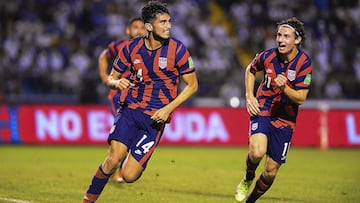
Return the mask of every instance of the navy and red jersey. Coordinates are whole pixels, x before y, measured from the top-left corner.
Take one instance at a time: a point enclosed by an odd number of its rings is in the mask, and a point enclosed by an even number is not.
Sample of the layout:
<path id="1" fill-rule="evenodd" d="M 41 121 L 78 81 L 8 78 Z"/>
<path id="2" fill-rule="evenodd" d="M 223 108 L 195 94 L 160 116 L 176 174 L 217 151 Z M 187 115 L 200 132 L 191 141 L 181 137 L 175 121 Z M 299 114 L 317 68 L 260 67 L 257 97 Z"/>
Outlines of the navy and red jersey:
<path id="1" fill-rule="evenodd" d="M 110 109 L 113 115 L 116 116 L 121 104 L 124 103 L 125 98 L 127 94 L 127 92 L 126 91 L 116 90 L 110 90 L 108 94 L 108 98 L 110 102 Z M 119 53 L 126 43 L 129 43 L 130 39 L 123 39 L 125 40 L 114 41 L 109 44 L 106 50 L 106 55 L 108 59 L 115 59 Z M 128 71 L 122 75 L 123 78 L 127 78 L 131 75 L 130 71 Z"/>
<path id="2" fill-rule="evenodd" d="M 139 37 L 134 39 L 129 43 L 125 45 L 115 61 L 113 68 L 121 73 L 131 69 L 133 82 L 135 83 L 135 87 L 129 87 L 128 94 L 126 98 L 126 102 L 129 108 L 140 110 L 144 113 L 150 115 L 154 115 L 155 111 L 163 107 L 172 101 L 177 95 L 178 84 L 180 75 L 192 73 L 195 69 L 189 52 L 182 42 L 174 38 L 169 38 L 159 49 L 153 50 L 148 50 L 145 45 L 144 37 Z"/>
<path id="3" fill-rule="evenodd" d="M 108 46 L 107 49 L 107 58 L 110 59 L 115 59 L 115 58 L 121 50 L 125 44 L 129 42 L 129 39 L 123 39 L 125 40 L 120 40 L 111 42 Z"/>
<path id="4" fill-rule="evenodd" d="M 274 118 L 272 124 L 277 127 L 286 126 L 295 127 L 296 119 L 298 112 L 298 105 L 295 103 L 284 93 L 277 87 L 275 81 L 274 81 L 278 74 L 284 74 L 287 78 L 287 85 L 296 90 L 306 89 L 310 88 L 312 69 L 312 65 L 310 57 L 300 49 L 298 53 L 294 59 L 287 63 L 281 62 L 279 51 L 275 48 L 273 49 L 267 50 L 259 54 L 257 54 L 252 63 L 250 71 L 253 73 L 260 71 L 264 71 L 264 79 L 258 88 L 256 96 L 260 106 L 260 111 L 259 116 L 270 116 Z"/>
<path id="5" fill-rule="evenodd" d="M 130 39 L 123 39 L 125 40 L 114 41 L 109 44 L 107 48 L 107 52 L 106 54 L 108 59 L 115 59 L 118 55 L 118 54 L 126 44 L 130 42 Z M 130 78 L 131 73 L 130 71 L 126 71 L 120 76 L 123 78 Z"/>

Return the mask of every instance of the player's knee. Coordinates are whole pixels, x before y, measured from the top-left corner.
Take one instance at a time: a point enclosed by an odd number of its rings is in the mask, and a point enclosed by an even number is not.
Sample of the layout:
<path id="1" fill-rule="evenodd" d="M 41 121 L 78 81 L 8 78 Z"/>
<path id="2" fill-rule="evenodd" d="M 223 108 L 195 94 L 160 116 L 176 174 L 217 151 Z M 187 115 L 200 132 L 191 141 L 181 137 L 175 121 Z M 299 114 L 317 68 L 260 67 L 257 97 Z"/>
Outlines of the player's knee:
<path id="1" fill-rule="evenodd" d="M 257 162 L 261 160 L 264 156 L 266 152 L 265 152 L 261 150 L 257 150 L 257 149 L 252 151 L 251 150 L 250 155 L 253 161 Z"/>
<path id="2" fill-rule="evenodd" d="M 266 167 L 263 174 L 265 178 L 269 180 L 273 180 L 276 176 L 277 172 L 277 169 L 276 168 L 268 169 Z"/>
<path id="3" fill-rule="evenodd" d="M 126 172 L 128 173 L 124 173 L 122 174 L 123 180 L 127 183 L 132 183 L 136 181 L 141 177 L 142 173 L 143 172 L 138 173 L 130 172 Z"/>

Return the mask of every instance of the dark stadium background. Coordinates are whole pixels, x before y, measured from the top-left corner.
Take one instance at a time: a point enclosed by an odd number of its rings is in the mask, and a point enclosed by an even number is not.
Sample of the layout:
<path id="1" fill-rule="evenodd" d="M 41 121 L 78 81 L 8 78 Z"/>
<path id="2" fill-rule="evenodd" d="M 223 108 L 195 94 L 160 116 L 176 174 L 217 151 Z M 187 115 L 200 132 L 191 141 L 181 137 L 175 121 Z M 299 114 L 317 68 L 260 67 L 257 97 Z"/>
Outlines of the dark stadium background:
<path id="1" fill-rule="evenodd" d="M 177 1 L 171 0 L 166 2 L 172 15 L 172 35 L 184 42 L 193 57 L 199 80 L 199 92 L 175 112 L 171 123 L 165 130 L 163 144 L 234 145 L 247 145 L 248 116 L 244 107 L 244 70 L 256 53 L 275 46 L 275 36 L 276 22 L 289 17 L 296 16 L 304 22 L 307 36 L 303 48 L 312 58 L 313 66 L 312 85 L 308 99 L 301 107 L 305 111 L 300 111 L 293 146 L 320 146 L 325 147 L 360 146 L 360 91 L 360 6 L 358 1 L 310 0 L 288 2 L 284 0 L 264 1 L 241 0 L 237 1 L 215 0 L 196 0 Z M 15 1 L 0 1 L 0 143 L 59 144 L 69 143 L 84 144 L 106 144 L 107 133 L 112 124 L 107 98 L 108 89 L 100 80 L 97 67 L 99 54 L 111 41 L 125 38 L 124 31 L 128 18 L 140 15 L 140 10 L 146 1 L 114 0 L 13 0 Z M 263 79 L 259 76 L 258 84 Z"/>
<path id="2" fill-rule="evenodd" d="M 314 65 L 313 83 L 309 98 L 314 99 L 347 100 L 359 100 L 360 76 L 360 21 L 359 3 L 355 0 L 309 0 L 288 2 L 284 0 L 269 1 L 263 0 L 256 1 L 246 0 L 233 1 L 219 0 L 193 0 L 179 1 L 172 0 L 166 1 L 172 14 L 173 27 L 172 35 L 185 43 L 193 56 L 199 77 L 200 89 L 198 93 L 188 105 L 207 105 L 209 97 L 213 105 L 229 105 L 228 100 L 233 97 L 244 98 L 243 77 L 244 68 L 256 53 L 264 49 L 274 46 L 275 23 L 282 19 L 293 16 L 300 18 L 305 24 L 307 40 L 303 48 L 311 55 Z M 0 101 L 4 103 L 38 103 L 105 104 L 107 90 L 101 83 L 97 71 L 97 59 L 102 49 L 113 40 L 124 38 L 124 27 L 130 16 L 139 15 L 141 6 L 147 1 L 113 0 L 63 0 L 14 0 L 0 2 Z"/>

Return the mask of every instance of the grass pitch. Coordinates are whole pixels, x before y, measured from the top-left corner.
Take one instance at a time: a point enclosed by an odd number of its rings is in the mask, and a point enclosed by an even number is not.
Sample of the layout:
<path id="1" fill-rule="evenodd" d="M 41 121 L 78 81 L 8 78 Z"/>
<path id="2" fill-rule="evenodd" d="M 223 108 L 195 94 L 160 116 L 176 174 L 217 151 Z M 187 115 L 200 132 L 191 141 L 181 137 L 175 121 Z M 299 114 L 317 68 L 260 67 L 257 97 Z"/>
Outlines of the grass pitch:
<path id="1" fill-rule="evenodd" d="M 170 202 L 219 203 L 235 202 L 233 195 L 236 186 L 244 174 L 244 167 L 247 148 L 183 147 L 159 147 L 155 152 L 140 180 L 132 184 L 117 184 L 114 179 L 109 181 L 97 203 L 129 202 L 154 203 Z M 81 202 L 83 196 L 94 172 L 105 157 L 107 150 L 107 146 L 78 146 L 74 147 L 54 146 L 24 146 L 0 145 L 0 202 L 37 203 L 64 203 Z M 272 188 L 257 202 L 360 202 L 360 194 L 359 190 L 360 172 L 359 149 L 335 149 L 323 152 L 318 149 L 298 148 L 292 148 L 289 152 L 286 164 L 282 166 Z M 263 166 L 262 162 L 257 171 L 258 176 Z"/>

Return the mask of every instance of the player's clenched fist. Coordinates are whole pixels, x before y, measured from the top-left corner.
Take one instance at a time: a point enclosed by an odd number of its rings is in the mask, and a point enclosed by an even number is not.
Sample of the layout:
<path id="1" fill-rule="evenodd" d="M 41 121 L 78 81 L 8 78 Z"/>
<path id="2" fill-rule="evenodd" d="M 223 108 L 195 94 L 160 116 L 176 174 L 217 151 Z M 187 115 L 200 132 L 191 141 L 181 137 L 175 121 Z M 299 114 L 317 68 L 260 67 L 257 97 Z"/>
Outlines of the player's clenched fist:
<path id="1" fill-rule="evenodd" d="M 278 74 L 274 81 L 275 81 L 277 87 L 278 87 L 282 90 L 283 90 L 287 82 L 287 80 L 286 76 L 282 73 L 283 74 Z"/>
<path id="2" fill-rule="evenodd" d="M 118 80 L 116 84 L 116 88 L 123 90 L 129 87 L 130 86 L 134 86 L 134 84 L 129 81 L 129 80 L 125 78 L 122 78 Z"/>

